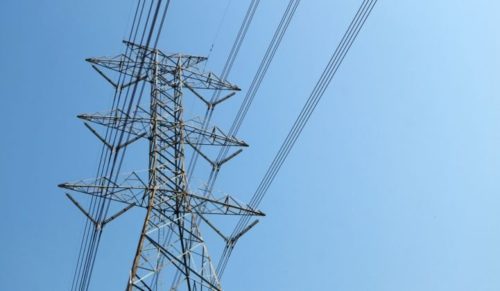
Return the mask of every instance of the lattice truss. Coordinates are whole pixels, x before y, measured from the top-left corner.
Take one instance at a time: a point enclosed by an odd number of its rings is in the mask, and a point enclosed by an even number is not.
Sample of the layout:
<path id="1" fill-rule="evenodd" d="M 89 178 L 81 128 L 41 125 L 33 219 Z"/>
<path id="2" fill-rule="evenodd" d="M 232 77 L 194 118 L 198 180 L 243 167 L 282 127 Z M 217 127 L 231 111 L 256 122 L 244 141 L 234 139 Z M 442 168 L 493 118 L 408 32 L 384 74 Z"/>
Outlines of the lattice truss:
<path id="1" fill-rule="evenodd" d="M 146 212 L 126 290 L 156 290 L 160 288 L 158 281 L 172 281 L 170 290 L 223 290 L 200 229 L 200 224 L 205 224 L 224 240 L 228 240 L 212 220 L 212 215 L 247 215 L 260 216 L 264 214 L 240 202 L 228 195 L 218 197 L 205 189 L 192 190 L 187 180 L 185 168 L 186 147 L 202 156 L 212 167 L 218 167 L 238 154 L 247 144 L 233 136 L 229 136 L 216 126 L 204 126 L 196 120 L 184 121 L 183 92 L 188 90 L 208 107 L 212 107 L 232 96 L 239 88 L 211 73 L 200 72 L 200 65 L 207 58 L 177 54 L 168 54 L 129 42 L 125 42 L 130 55 L 121 54 L 115 57 L 86 59 L 94 69 L 118 90 L 122 90 L 137 83 L 146 82 L 151 88 L 149 109 L 138 104 L 130 113 L 117 109 L 104 113 L 78 115 L 85 124 L 110 151 L 117 152 L 141 139 L 147 139 L 149 144 L 149 169 L 143 173 L 135 172 L 115 178 L 107 176 L 61 184 L 61 188 L 125 204 L 125 209 L 103 220 L 98 220 L 90 215 L 72 196 L 67 195 L 75 204 L 98 228 L 133 207 L 143 208 Z M 126 134 L 128 139 L 118 145 L 113 145 L 99 133 L 99 126 L 113 129 Z M 233 152 L 224 161 L 217 163 L 207 154 L 205 148 L 224 146 L 234 148 Z M 111 77 L 115 72 L 131 77 L 131 82 L 121 85 Z M 215 90 L 227 93 L 215 102 L 209 102 L 205 96 Z M 137 66 L 142 66 L 143 70 L 137 70 Z"/>

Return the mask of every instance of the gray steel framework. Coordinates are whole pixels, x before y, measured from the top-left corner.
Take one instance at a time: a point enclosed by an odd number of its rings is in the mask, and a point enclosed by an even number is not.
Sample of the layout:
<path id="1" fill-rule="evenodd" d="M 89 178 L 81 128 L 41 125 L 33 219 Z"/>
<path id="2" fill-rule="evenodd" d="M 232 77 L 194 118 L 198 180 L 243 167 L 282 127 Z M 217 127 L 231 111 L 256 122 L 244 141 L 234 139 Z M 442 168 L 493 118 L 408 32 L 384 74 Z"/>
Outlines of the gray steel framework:
<path id="1" fill-rule="evenodd" d="M 83 114 L 78 116 L 98 139 L 113 152 L 121 151 L 138 140 L 147 139 L 149 144 L 149 164 L 146 178 L 138 172 L 133 172 L 117 180 L 110 176 L 58 185 L 65 189 L 125 204 L 124 209 L 102 221 L 94 217 L 71 195 L 67 194 L 71 200 L 90 220 L 99 231 L 107 223 L 134 207 L 145 209 L 145 215 L 127 283 L 127 290 L 158 290 L 161 282 L 167 279 L 172 282 L 170 290 L 222 290 L 219 277 L 215 270 L 200 228 L 202 222 L 228 243 L 227 238 L 211 219 L 211 215 L 244 215 L 263 216 L 263 213 L 229 196 L 215 197 L 211 191 L 192 192 L 185 170 L 186 148 L 201 155 L 213 168 L 217 168 L 240 153 L 247 144 L 233 136 L 229 136 L 217 127 L 205 127 L 194 121 L 184 120 L 183 98 L 187 90 L 208 107 L 212 107 L 232 96 L 239 88 L 211 73 L 200 72 L 199 65 L 207 58 L 177 54 L 166 54 L 159 50 L 146 47 L 129 42 L 125 42 L 130 55 L 123 54 L 110 58 L 92 58 L 87 60 L 97 72 L 116 88 L 117 84 L 109 74 L 113 72 L 129 76 L 133 80 L 118 90 L 136 83 L 145 82 L 151 86 L 149 108 L 144 108 L 137 104 L 131 114 L 118 109 L 102 114 Z M 112 146 L 91 124 L 107 127 L 127 134 L 130 138 L 121 144 Z M 234 151 L 225 160 L 215 163 L 205 151 L 204 146 L 233 147 Z M 204 96 L 214 91 L 225 92 L 224 96 L 212 104 Z M 141 60 L 142 70 L 135 70 L 139 65 L 137 60 Z M 238 237 L 249 229 L 245 229 Z"/>

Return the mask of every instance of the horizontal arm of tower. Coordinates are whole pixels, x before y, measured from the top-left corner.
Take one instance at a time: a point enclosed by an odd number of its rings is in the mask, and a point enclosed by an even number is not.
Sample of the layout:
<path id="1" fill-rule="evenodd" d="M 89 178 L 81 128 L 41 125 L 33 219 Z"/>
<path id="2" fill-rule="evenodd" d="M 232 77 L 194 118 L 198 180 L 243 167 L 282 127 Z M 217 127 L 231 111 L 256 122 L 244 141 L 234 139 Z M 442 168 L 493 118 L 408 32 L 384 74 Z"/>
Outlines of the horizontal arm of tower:
<path id="1" fill-rule="evenodd" d="M 187 68 L 195 66 L 207 60 L 207 57 L 198 56 L 194 56 L 178 54 L 166 54 L 160 50 L 148 47 L 128 41 L 122 41 L 131 51 L 133 55 L 138 56 L 146 56 L 146 58 L 156 59 L 158 63 L 168 64 L 172 66 L 180 66 L 184 68 Z"/>
<path id="2" fill-rule="evenodd" d="M 177 127 L 181 127 L 184 131 L 184 135 L 187 141 L 193 145 L 197 146 L 201 145 L 249 147 L 247 143 L 232 136 L 225 134 L 220 128 L 213 126 L 210 128 L 204 129 L 195 124 L 170 122 L 160 116 L 155 121 L 157 125 L 163 128 L 162 132 L 171 132 Z M 84 114 L 78 115 L 78 118 L 97 124 L 111 128 L 127 132 L 133 135 L 144 135 L 144 137 L 149 137 L 150 126 L 152 121 L 148 112 L 140 112 L 133 117 L 129 117 L 123 112 L 116 110 L 105 114 L 94 113 L 96 114 Z"/>
<path id="3" fill-rule="evenodd" d="M 149 68 L 153 65 L 149 62 L 143 62 L 139 63 L 135 60 L 123 54 L 112 57 L 88 58 L 85 60 L 92 65 L 92 66 L 99 74 L 116 87 L 117 87 L 116 82 L 112 80 L 112 77 L 100 69 L 105 69 L 109 71 L 119 72 L 127 76 L 132 76 L 138 78 L 136 79 L 142 78 L 146 75 L 143 74 L 139 75 L 140 69 L 138 68 Z"/>
<path id="4" fill-rule="evenodd" d="M 205 57 L 194 56 L 178 54 L 166 54 L 156 49 L 147 48 L 127 42 L 131 50 L 131 55 L 122 54 L 112 57 L 89 58 L 85 60 L 90 63 L 97 72 L 117 88 L 117 82 L 101 69 L 117 72 L 133 78 L 130 83 L 142 80 L 150 82 L 158 82 L 159 90 L 167 90 L 179 86 L 178 79 L 180 72 L 181 76 L 181 84 L 185 84 L 194 89 L 217 90 L 240 90 L 237 86 L 230 83 L 211 72 L 203 72 L 197 65 L 206 60 Z"/>
<path id="5" fill-rule="evenodd" d="M 241 140 L 239 140 L 233 136 L 226 135 L 220 128 L 213 126 L 211 129 L 205 130 L 204 129 L 189 125 L 184 125 L 186 136 L 190 143 L 194 145 L 202 145 L 225 146 L 229 146 L 248 147 L 248 144 Z"/>
<path id="6" fill-rule="evenodd" d="M 153 207 L 159 211 L 176 211 L 175 204 L 180 195 L 187 202 L 182 209 L 177 211 L 181 213 L 187 213 L 196 212 L 200 214 L 231 215 L 242 215 L 265 216 L 262 212 L 237 201 L 230 196 L 226 196 L 218 198 L 210 196 L 204 196 L 191 193 L 175 193 L 170 189 L 159 187 L 154 189 L 159 193 Z M 95 196 L 127 204 L 132 204 L 144 208 L 148 206 L 144 198 L 147 192 L 152 190 L 145 185 L 139 184 L 133 185 L 129 183 L 119 184 L 113 184 L 103 183 L 104 179 L 102 178 L 92 182 L 86 182 L 82 181 L 75 183 L 64 183 L 59 185 L 59 187 L 69 190 L 93 196 Z"/>
<path id="7" fill-rule="evenodd" d="M 117 186 L 88 185 L 81 184 L 64 183 L 59 185 L 59 187 L 76 192 L 89 195 L 103 198 L 118 202 L 136 206 L 145 207 L 147 206 L 144 200 L 139 198 L 144 196 L 145 187 L 137 188 Z"/>
<path id="8" fill-rule="evenodd" d="M 189 68 L 182 71 L 183 84 L 189 85 L 188 86 L 193 89 L 204 90 L 223 90 L 240 91 L 241 89 L 235 85 L 231 84 L 228 82 L 222 79 L 213 73 L 209 72 L 208 73 L 197 71 L 199 70 Z"/>
<path id="9" fill-rule="evenodd" d="M 202 212 L 201 210 L 201 214 L 211 214 L 234 215 L 243 215 L 262 216 L 266 215 L 262 212 L 252 208 L 245 204 L 240 203 L 235 200 L 230 196 L 227 196 L 219 198 L 213 198 L 204 196 L 200 196 L 191 194 L 193 208 L 197 208 L 196 204 L 205 206 Z"/>
<path id="10" fill-rule="evenodd" d="M 187 202 L 186 207 L 179 212 L 184 213 L 189 213 L 194 212 L 203 215 L 242 215 L 261 216 L 265 216 L 264 213 L 238 201 L 228 195 L 218 198 L 209 195 L 205 196 L 191 193 L 179 193 L 175 194 L 170 193 L 160 196 L 163 200 L 158 205 L 163 209 L 174 209 L 176 198 L 184 198 Z"/>
<path id="11" fill-rule="evenodd" d="M 118 109 L 113 110 L 113 111 L 105 113 L 81 114 L 77 116 L 80 119 L 110 128 L 122 131 L 127 132 L 133 135 L 139 135 L 145 132 L 149 131 L 150 123 L 150 118 L 148 113 L 139 111 L 133 115 L 128 115 L 124 112 Z"/>
<path id="12" fill-rule="evenodd" d="M 58 185 L 59 187 L 76 192 L 124 203 L 128 205 L 133 204 L 140 207 L 145 207 L 147 203 L 145 200 L 145 196 L 147 188 L 147 184 L 141 179 L 137 173 L 133 172 L 119 182 L 115 182 L 105 177 L 101 177 L 96 179 L 86 179 L 71 183 L 63 183 Z"/>

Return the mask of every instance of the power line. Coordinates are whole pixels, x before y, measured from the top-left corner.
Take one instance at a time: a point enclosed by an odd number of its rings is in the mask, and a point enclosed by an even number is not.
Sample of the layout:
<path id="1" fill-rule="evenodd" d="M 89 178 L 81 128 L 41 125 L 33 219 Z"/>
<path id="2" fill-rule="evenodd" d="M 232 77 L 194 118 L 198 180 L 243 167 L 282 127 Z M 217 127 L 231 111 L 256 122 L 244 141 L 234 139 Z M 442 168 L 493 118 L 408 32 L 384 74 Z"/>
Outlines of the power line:
<path id="1" fill-rule="evenodd" d="M 230 136 L 236 135 L 254 99 L 279 47 L 301 0 L 290 0 L 283 14 L 270 42 L 269 43 L 264 56 L 261 61 L 258 70 L 254 76 L 250 86 L 234 120 L 229 131 Z M 210 196 L 218 176 L 220 165 L 225 161 L 233 156 L 228 156 L 230 146 L 223 146 L 219 152 L 214 166 L 212 168 L 207 181 L 205 191 L 205 195 Z M 210 112 L 208 110 L 203 123 L 206 127 L 213 111 L 213 106 Z M 193 167 L 187 172 L 190 178 L 198 157 L 195 152 Z M 255 11 L 251 12 L 252 7 L 252 2 L 246 14 L 252 17 Z M 230 70 L 223 69 L 222 76 L 227 76 Z M 231 69 L 234 59 L 227 65 Z M 245 31 L 249 28 L 243 29 L 240 28 L 240 31 Z M 242 25 L 246 23 L 247 16 Z M 220 273 L 218 266 L 217 273 Z M 216 100 L 216 97 L 211 100 Z M 233 45 L 233 47 L 240 45 Z"/>
<path id="2" fill-rule="evenodd" d="M 87 221 L 86 225 L 78 262 L 72 286 L 73 290 L 84 290 L 88 289 L 88 285 L 92 271 L 102 231 Z M 140 37 L 142 44 L 147 35 L 146 43 L 149 44 L 152 39 L 153 33 L 156 29 L 157 33 L 155 44 L 156 46 L 161 29 L 155 25 L 163 1 L 159 0 L 157 3 L 153 18 L 151 20 L 151 14 L 153 7 L 155 1 L 151 1 L 149 7 L 146 20 L 142 25 L 143 26 L 142 33 Z M 97 177 L 108 175 L 113 181 L 113 173 L 117 161 L 117 157 L 118 152 L 113 152 L 109 147 L 103 146 L 100 163 Z M 99 197 L 104 197 L 106 193 L 101 191 L 98 195 L 93 196 L 88 213 L 97 218 L 97 222 L 105 219 L 109 208 L 109 201 Z M 141 22 L 143 18 L 146 1 L 142 2 L 140 0 L 137 5 L 134 20 L 129 38 L 129 40 L 133 40 L 137 39 Z M 120 144 L 123 138 L 123 131 L 117 130 L 110 130 L 109 127 L 106 131 L 105 139 L 110 141 L 113 145 Z M 118 85 L 115 91 L 115 95 L 112 108 L 117 108 L 120 103 L 123 90 L 120 88 L 125 84 L 124 75 L 120 74 L 118 77 Z M 131 107 L 138 83 L 134 83 L 132 91 L 130 90 L 131 86 L 127 87 L 126 93 L 122 103 L 122 108 Z M 166 11 L 168 7 L 169 1 L 166 1 L 161 26 L 163 23 Z M 125 56 L 129 57 L 129 51 L 127 46 Z M 139 19 L 137 13 L 140 7 Z M 129 83 L 133 82 L 131 76 Z M 149 34 L 146 33 L 149 26 Z M 119 132 L 122 133 L 118 139 Z"/>
<path id="3" fill-rule="evenodd" d="M 245 39 L 247 33 L 259 4 L 261 0 L 252 0 L 249 5 L 246 12 L 230 51 L 225 63 L 221 74 L 221 78 L 226 80 L 233 67 L 235 61 L 239 53 L 241 46 Z M 215 107 L 213 104 L 218 101 L 221 91 L 215 91 L 212 96 L 209 103 L 213 105 L 208 107 L 205 113 L 202 124 L 202 128 L 206 129 L 210 123 Z M 191 158 L 187 170 L 189 180 L 192 177 L 199 157 L 199 153 L 195 152 Z"/>
<path id="4" fill-rule="evenodd" d="M 78 259 L 77 267 L 76 267 L 72 285 L 72 290 L 77 290 L 78 282 L 83 279 L 80 276 L 83 266 L 85 258 L 81 257 L 86 253 L 89 246 L 89 233 L 95 226 L 87 219 L 85 227 L 79 254 Z M 137 35 L 142 18 L 144 14 L 145 1 L 138 1 L 134 18 L 129 37 L 129 41 L 136 41 Z M 101 149 L 100 160 L 96 177 L 100 177 L 103 170 L 104 170 L 106 157 L 110 154 L 109 149 L 103 144 Z M 92 196 L 88 212 L 93 216 L 98 206 L 99 197 L 95 196 Z M 121 94 L 121 90 L 115 90 L 112 107 L 114 109 L 119 102 Z M 123 83 L 122 78 L 126 76 L 119 74 L 118 79 L 118 84 Z M 105 138 L 108 139 L 111 128 L 107 128 L 106 131 Z M 127 57 L 129 52 L 127 46 L 125 54 Z M 139 11 L 139 18 L 138 16 Z"/>
<path id="5" fill-rule="evenodd" d="M 299 4 L 300 4 L 300 0 L 290 0 L 275 31 L 271 40 L 269 43 L 264 56 L 261 61 L 257 71 L 253 78 L 249 89 L 246 94 L 244 99 L 232 124 L 229 131 L 229 135 L 236 135 L 241 125 L 244 120 L 249 109 L 271 64 L 292 19 Z M 213 167 L 208 179 L 206 192 L 211 193 L 215 184 L 218 174 L 218 167 Z M 218 154 L 215 164 L 219 164 L 228 158 L 229 146 L 223 146 Z"/>
<path id="6" fill-rule="evenodd" d="M 169 5 L 171 0 L 138 0 L 125 52 L 117 57 L 88 59 L 94 69 L 115 88 L 110 114 L 79 115 L 86 121 L 106 126 L 106 131 L 103 137 L 86 122 L 89 129 L 103 144 L 95 181 L 60 184 L 62 188 L 91 195 L 90 206 L 86 209 L 68 194 L 68 198 L 89 218 L 84 230 L 71 290 L 88 290 L 104 226 L 133 207 L 140 207 L 146 211 L 126 290 L 158 290 L 159 276 L 166 264 L 174 266 L 169 272 L 174 272 L 171 290 L 178 290 L 182 284 L 188 290 L 221 290 L 220 279 L 237 240 L 256 223 L 249 224 L 250 216 L 263 216 L 256 208 L 272 183 L 370 13 L 378 0 L 364 0 L 355 17 L 330 60 L 248 205 L 240 203 L 230 196 L 215 198 L 212 192 L 221 166 L 248 145 L 234 137 L 240 128 L 266 75 L 301 0 L 290 0 L 275 31 L 228 133 L 215 127 L 209 132 L 207 128 L 216 105 L 232 96 L 235 92 L 221 98 L 221 91 L 239 91 L 238 87 L 225 81 L 232 69 L 260 1 L 251 1 L 220 76 L 210 73 L 201 72 L 201 64 L 206 58 L 176 54 L 164 54 L 157 46 Z M 149 166 L 146 180 L 134 172 L 123 180 L 119 178 L 128 145 L 143 137 L 149 141 Z M 183 92 L 189 90 L 208 106 L 201 127 L 194 127 L 183 120 Z M 216 269 L 213 265 L 200 230 L 200 222 L 205 224 L 223 238 L 225 247 Z M 207 185 L 201 194 L 190 191 L 189 181 L 200 155 L 212 165 Z M 241 217 L 231 235 L 227 237 L 208 219 L 209 215 L 237 215 Z M 207 157 L 201 147 L 210 145 L 220 147 L 215 160 Z M 141 108 L 141 102 L 147 84 L 151 85 L 149 108 Z M 112 202 L 126 203 L 125 208 L 113 214 L 109 214 Z M 185 169 L 185 150 L 189 146 L 192 150 L 190 165 Z M 99 68 L 117 73 L 117 83 Z M 212 90 L 212 96 L 208 100 L 200 94 L 200 90 Z M 229 149 L 235 147 L 239 149 L 230 154 Z"/>
<path id="7" fill-rule="evenodd" d="M 333 54 L 296 120 L 260 183 L 250 202 L 250 207 L 257 207 L 260 203 L 282 166 L 313 112 L 341 64 L 371 12 L 377 0 L 364 0 L 350 24 L 347 30 Z M 234 246 L 234 241 L 225 248 L 218 267 L 219 273 L 222 273 Z M 246 228 L 251 217 L 246 216 L 242 216 L 231 236 L 233 238 Z"/>

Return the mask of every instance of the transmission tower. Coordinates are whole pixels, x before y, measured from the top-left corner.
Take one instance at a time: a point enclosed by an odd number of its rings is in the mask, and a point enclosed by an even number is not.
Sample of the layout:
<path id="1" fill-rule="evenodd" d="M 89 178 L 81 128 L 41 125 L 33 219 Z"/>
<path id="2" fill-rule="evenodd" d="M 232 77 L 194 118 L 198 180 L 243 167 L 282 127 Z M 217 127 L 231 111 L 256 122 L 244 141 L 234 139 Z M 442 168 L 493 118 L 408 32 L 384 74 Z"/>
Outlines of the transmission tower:
<path id="1" fill-rule="evenodd" d="M 233 136 L 228 135 L 216 126 L 203 126 L 195 119 L 186 121 L 183 107 L 185 94 L 192 95 L 210 109 L 233 96 L 240 89 L 212 73 L 204 73 L 199 67 L 207 58 L 178 54 L 167 54 L 157 49 L 125 41 L 127 52 L 111 58 L 92 58 L 87 60 L 94 69 L 118 90 L 124 90 L 142 83 L 150 88 L 148 102 L 131 103 L 127 111 L 116 106 L 109 113 L 87 114 L 78 115 L 89 129 L 103 144 L 110 156 L 124 155 L 126 149 L 137 141 L 146 139 L 148 146 L 148 170 L 142 172 L 136 171 L 125 175 L 116 171 L 106 171 L 104 176 L 70 183 L 63 183 L 58 186 L 73 192 L 88 194 L 93 199 L 87 209 L 68 193 L 70 200 L 89 218 L 93 233 L 97 233 L 98 240 L 105 225 L 132 208 L 142 208 L 145 213 L 144 220 L 138 222 L 142 225 L 125 290 L 168 290 L 161 282 L 170 281 L 169 290 L 222 290 L 221 283 L 200 228 L 210 229 L 228 246 L 249 229 L 229 239 L 212 220 L 212 215 L 262 216 L 263 213 L 227 195 L 218 197 L 206 187 L 195 190 L 196 186 L 191 185 L 186 174 L 185 163 L 188 154 L 199 154 L 208 162 L 209 166 L 218 170 L 222 165 L 237 155 L 247 144 Z M 82 287 L 72 287 L 76 290 L 88 289 L 92 268 L 97 250 L 89 251 L 80 256 L 87 258 L 80 268 Z M 235 149 L 224 161 L 215 162 L 207 152 L 210 147 L 225 147 Z M 95 126 L 117 133 L 123 141 L 117 144 L 101 133 Z M 206 95 L 223 91 L 223 97 L 214 102 L 207 101 Z M 107 214 L 111 204 L 121 204 L 125 207 L 111 216 Z M 116 81 L 117 76 L 128 76 L 131 81 L 125 84 Z M 102 211 L 95 211 L 96 207 L 102 204 Z"/>

